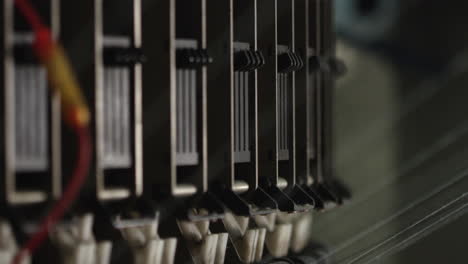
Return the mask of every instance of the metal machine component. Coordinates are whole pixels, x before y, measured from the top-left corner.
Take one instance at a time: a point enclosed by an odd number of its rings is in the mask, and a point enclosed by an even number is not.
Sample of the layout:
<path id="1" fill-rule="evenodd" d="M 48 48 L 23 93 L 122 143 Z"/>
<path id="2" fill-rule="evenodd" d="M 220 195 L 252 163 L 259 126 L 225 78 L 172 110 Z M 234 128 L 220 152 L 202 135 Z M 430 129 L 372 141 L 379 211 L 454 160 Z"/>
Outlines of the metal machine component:
<path id="1" fill-rule="evenodd" d="M 68 2 L 53 0 L 44 15 L 69 58 L 90 109 L 93 152 L 91 171 L 79 197 L 42 246 L 49 251 L 58 249 L 63 263 L 72 264 L 132 261 L 137 264 L 195 263 L 199 264 L 258 263 L 269 257 L 287 257 L 291 253 L 301 253 L 309 242 L 312 209 L 326 209 L 328 204 L 341 204 L 350 193 L 331 176 L 329 144 L 330 90 L 334 79 L 344 73 L 344 67 L 334 54 L 330 24 L 330 0 L 88 0 Z M 4 25 L 2 29 L 1 77 L 4 96 L 1 122 L 4 141 L 2 164 L 6 176 L 1 178 L 5 196 L 0 205 L 0 213 L 18 221 L 18 233 L 33 233 L 36 224 L 45 206 L 59 196 L 63 185 L 70 183 L 75 157 L 74 135 L 62 124 L 57 98 L 47 91 L 47 72 L 37 63 L 31 48 L 32 36 L 28 30 L 13 28 L 13 1 L 6 1 L 2 6 Z M 0 225 L 0 256 L 12 257 L 17 248 L 12 230 Z M 44 255 L 33 255 L 34 264 L 44 262 Z"/>
<path id="2" fill-rule="evenodd" d="M 160 142 L 156 148 L 145 148 L 144 153 L 145 165 L 145 185 L 150 193 L 154 185 L 165 186 L 163 196 L 174 197 L 185 197 L 206 192 L 207 188 L 206 113 L 206 65 L 212 60 L 206 51 L 206 19 L 205 0 L 190 1 L 178 0 L 169 0 L 164 2 L 154 10 L 158 13 L 142 19 L 143 34 L 143 51 L 147 59 L 146 67 L 143 71 L 143 83 L 154 83 L 144 91 L 143 106 L 149 108 L 143 112 L 155 112 L 157 116 L 151 114 L 143 116 L 143 122 L 156 124 L 144 127 L 148 135 L 147 142 Z M 163 21 L 168 27 L 153 27 Z M 161 36 L 169 42 L 164 43 L 160 41 Z"/>
<path id="3" fill-rule="evenodd" d="M 141 109 L 142 83 L 141 74 L 142 68 L 141 63 L 145 60 L 141 50 L 142 43 L 141 34 L 141 17 L 135 15 L 141 12 L 141 1 L 121 2 L 101 0 L 95 2 L 96 28 L 95 50 L 96 74 L 96 88 L 94 92 L 96 111 L 96 181 L 98 197 L 104 200 L 113 200 L 124 199 L 131 196 L 139 196 L 143 193 L 142 163 L 141 159 L 142 153 Z M 121 20 L 118 24 L 113 18 L 117 12 L 121 16 Z"/>
<path id="4" fill-rule="evenodd" d="M 24 19 L 14 12 L 13 2 L 4 2 L 2 6 L 2 46 L 3 50 L 1 72 L 3 99 L 2 108 L 3 152 L 2 169 L 5 176 L 2 180 L 3 200 L 11 204 L 21 205 L 33 203 L 40 203 L 59 196 L 61 191 L 60 108 L 58 99 L 55 95 L 51 96 L 47 88 L 48 86 L 47 74 L 44 68 L 39 64 L 32 51 L 33 36 Z M 39 5 L 40 12 L 51 26 L 54 37 L 58 34 L 58 24 L 56 18 L 60 15 L 55 1 Z"/>

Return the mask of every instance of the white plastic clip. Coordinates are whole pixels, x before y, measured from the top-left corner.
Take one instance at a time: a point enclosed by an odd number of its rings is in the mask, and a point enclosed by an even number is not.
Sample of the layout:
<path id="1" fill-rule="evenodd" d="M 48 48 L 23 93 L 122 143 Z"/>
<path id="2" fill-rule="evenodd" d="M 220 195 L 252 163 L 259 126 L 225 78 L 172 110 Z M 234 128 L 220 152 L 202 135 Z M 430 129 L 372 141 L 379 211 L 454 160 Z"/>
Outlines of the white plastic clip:
<path id="1" fill-rule="evenodd" d="M 183 236 L 187 242 L 188 248 L 195 264 L 224 264 L 225 253 L 228 239 L 228 234 L 226 233 L 212 234 L 209 229 L 209 223 L 208 219 L 203 221 L 192 222 L 186 221 L 178 221 L 179 228 Z"/>
<path id="2" fill-rule="evenodd" d="M 14 257 L 17 253 L 18 249 L 17 243 L 10 225 L 7 221 L 0 220 L 0 263 L 11 263 Z M 31 261 L 29 256 L 25 256 L 22 260 L 21 264 L 29 264 Z"/>
<path id="3" fill-rule="evenodd" d="M 110 241 L 105 241 L 97 243 L 96 242 L 92 233 L 93 217 L 90 213 L 83 216 L 78 218 L 77 218 L 75 222 L 68 226 L 58 226 L 52 235 L 52 239 L 57 243 L 62 250 L 63 260 L 64 264 L 110 264 L 112 244 Z"/>
<path id="4" fill-rule="evenodd" d="M 124 228 L 121 229 L 123 235 L 130 245 L 133 250 L 135 258 L 135 264 L 173 264 L 175 256 L 177 244 L 177 239 L 175 238 L 161 239 L 158 234 L 158 221 L 154 220 L 151 224 Z"/>

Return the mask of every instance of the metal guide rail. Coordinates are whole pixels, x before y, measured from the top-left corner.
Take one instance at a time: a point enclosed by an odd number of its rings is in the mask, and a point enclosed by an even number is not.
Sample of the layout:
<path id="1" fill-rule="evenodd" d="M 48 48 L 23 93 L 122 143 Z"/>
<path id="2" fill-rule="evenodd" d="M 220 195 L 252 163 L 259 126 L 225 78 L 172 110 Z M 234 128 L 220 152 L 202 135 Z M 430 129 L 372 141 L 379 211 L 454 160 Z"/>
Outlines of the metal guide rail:
<path id="1" fill-rule="evenodd" d="M 334 79 L 344 73 L 342 62 L 335 57 L 332 0 L 119 0 L 43 1 L 33 0 L 33 4 L 64 46 L 91 108 L 94 152 L 90 176 L 78 199 L 38 253 L 24 262 L 47 263 L 254 263 L 288 257 L 302 255 L 288 260 L 293 263 L 312 259 L 310 230 L 313 212 L 333 208 L 350 198 L 349 190 L 334 177 L 331 162 L 331 111 Z M 72 134 L 61 122 L 61 108 L 57 96 L 48 92 L 47 74 L 32 53 L 33 34 L 15 10 L 13 0 L 1 3 L 2 14 L 0 72 L 2 95 L 0 111 L 1 157 L 0 263 L 9 263 L 26 236 L 37 228 L 37 223 L 50 204 L 58 198 L 64 185 L 69 179 L 74 158 Z M 57 257 L 50 259 L 50 252 L 56 252 Z"/>

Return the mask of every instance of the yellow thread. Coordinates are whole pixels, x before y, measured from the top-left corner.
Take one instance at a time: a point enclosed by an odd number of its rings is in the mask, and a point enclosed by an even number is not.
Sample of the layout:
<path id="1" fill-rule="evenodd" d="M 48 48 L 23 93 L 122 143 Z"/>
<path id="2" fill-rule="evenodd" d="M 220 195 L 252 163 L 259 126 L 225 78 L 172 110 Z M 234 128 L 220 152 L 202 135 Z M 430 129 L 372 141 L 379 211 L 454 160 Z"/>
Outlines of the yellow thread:
<path id="1" fill-rule="evenodd" d="M 65 112 L 69 114 L 74 112 L 75 121 L 80 125 L 85 125 L 89 123 L 90 119 L 90 114 L 84 98 L 82 94 L 78 83 L 74 75 L 69 62 L 68 61 L 63 50 L 59 45 L 55 44 L 50 50 L 50 52 L 47 56 L 43 56 L 42 61 L 48 72 L 48 76 L 52 87 L 59 92 Z"/>

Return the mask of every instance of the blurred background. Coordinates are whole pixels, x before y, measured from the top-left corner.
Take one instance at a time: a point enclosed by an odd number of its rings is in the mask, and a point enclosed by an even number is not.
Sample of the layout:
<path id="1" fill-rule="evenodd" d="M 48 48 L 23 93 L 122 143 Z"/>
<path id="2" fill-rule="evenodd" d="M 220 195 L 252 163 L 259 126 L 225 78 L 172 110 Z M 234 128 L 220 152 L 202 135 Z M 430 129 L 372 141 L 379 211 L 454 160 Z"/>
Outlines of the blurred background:
<path id="1" fill-rule="evenodd" d="M 323 255 L 338 263 L 468 263 L 466 252 L 468 241 L 468 34 L 468 1 L 456 0 L 336 0 L 336 28 L 338 32 L 338 56 L 347 63 L 348 74 L 338 81 L 336 89 L 334 150 L 336 174 L 353 189 L 353 200 L 341 209 L 318 215 L 315 220 L 314 231 L 315 238 L 326 245 L 328 251 Z"/>

